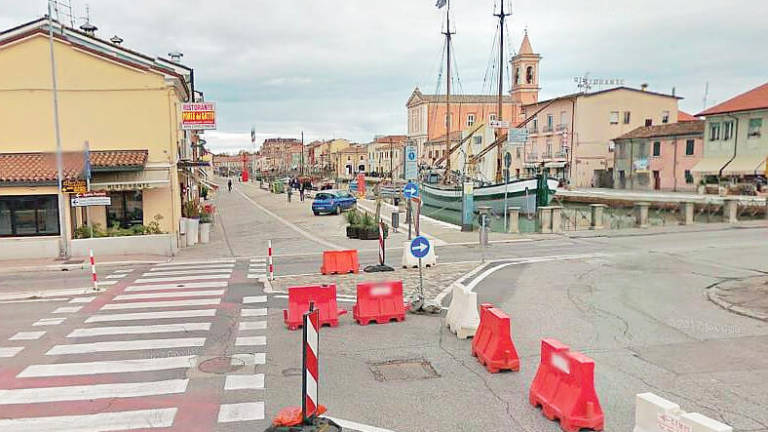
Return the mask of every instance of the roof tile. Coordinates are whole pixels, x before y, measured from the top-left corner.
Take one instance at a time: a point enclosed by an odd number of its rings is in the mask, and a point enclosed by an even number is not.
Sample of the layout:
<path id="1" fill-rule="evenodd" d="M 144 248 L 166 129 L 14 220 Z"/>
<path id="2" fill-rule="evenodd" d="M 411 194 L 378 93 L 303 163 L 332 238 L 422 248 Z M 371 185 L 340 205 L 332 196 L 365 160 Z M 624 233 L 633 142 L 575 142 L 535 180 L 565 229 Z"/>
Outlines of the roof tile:
<path id="1" fill-rule="evenodd" d="M 694 121 L 688 121 L 644 127 L 639 127 L 631 131 L 616 138 L 616 140 L 660 137 L 692 135 L 704 133 L 704 120 L 696 120 Z"/>
<path id="2" fill-rule="evenodd" d="M 746 92 L 725 101 L 695 115 L 702 116 L 761 109 L 768 109 L 768 83 L 764 84 Z"/>
<path id="3" fill-rule="evenodd" d="M 57 181 L 56 154 L 51 152 L 44 153 L 39 152 L 35 153 L 0 153 L 0 183 L 49 183 Z M 146 163 L 148 155 L 148 150 L 116 150 L 112 151 L 91 151 L 91 165 L 94 170 L 109 170 L 109 168 L 136 168 L 143 167 Z M 62 156 L 64 179 L 74 179 L 82 176 L 84 168 L 84 152 L 64 152 Z"/>

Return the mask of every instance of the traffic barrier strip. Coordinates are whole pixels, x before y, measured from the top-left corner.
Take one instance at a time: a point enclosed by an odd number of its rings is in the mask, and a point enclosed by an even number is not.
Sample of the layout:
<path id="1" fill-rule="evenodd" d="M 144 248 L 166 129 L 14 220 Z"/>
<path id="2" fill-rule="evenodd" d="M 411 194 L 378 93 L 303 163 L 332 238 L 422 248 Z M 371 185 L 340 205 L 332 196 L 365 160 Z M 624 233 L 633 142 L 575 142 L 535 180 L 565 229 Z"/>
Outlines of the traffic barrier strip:
<path id="1" fill-rule="evenodd" d="M 320 325 L 329 325 L 332 327 L 338 326 L 338 316 L 348 313 L 345 309 L 337 309 L 336 288 L 335 284 L 327 285 L 288 287 L 288 310 L 283 309 L 284 321 L 287 326 L 290 330 L 295 330 L 302 327 L 303 314 L 309 311 L 309 305 L 311 301 L 314 305 L 314 307 L 320 311 Z"/>
<path id="2" fill-rule="evenodd" d="M 541 406 L 543 414 L 550 420 L 558 419 L 562 430 L 569 432 L 577 432 L 583 428 L 598 430 L 603 430 L 604 424 L 604 416 L 594 386 L 594 361 L 581 353 L 570 351 L 569 347 L 554 339 L 542 339 L 540 364 L 530 390 L 529 397 L 530 403 L 534 406 Z"/>
<path id="3" fill-rule="evenodd" d="M 358 273 L 359 269 L 358 255 L 357 250 L 342 250 L 338 251 L 323 251 L 323 263 L 321 267 L 321 272 L 323 275 L 332 274 L 337 274 Z"/>
<path id="4" fill-rule="evenodd" d="M 366 325 L 373 321 L 382 324 L 395 320 L 399 322 L 405 320 L 406 306 L 403 299 L 403 286 L 402 281 L 391 281 L 387 282 L 377 282 L 361 283 L 357 285 L 357 301 L 353 308 L 353 318 L 361 325 Z"/>
<path id="5" fill-rule="evenodd" d="M 680 409 L 679 405 L 651 393 L 636 394 L 635 424 L 633 432 L 663 432 L 674 431 L 697 432 L 733 432 L 732 427 L 697 413 L 687 413 Z"/>
<path id="6" fill-rule="evenodd" d="M 488 303 L 481 304 L 479 327 L 472 341 L 472 355 L 477 357 L 479 362 L 484 365 L 490 373 L 497 373 L 503 370 L 519 371 L 520 366 L 519 357 L 511 338 L 510 331 L 510 318 L 501 310 Z"/>
<path id="7" fill-rule="evenodd" d="M 477 306 L 477 293 L 471 292 L 461 284 L 453 282 L 451 302 L 446 315 L 445 322 L 450 331 L 456 334 L 459 339 L 464 339 L 475 336 L 480 322 Z"/>
<path id="8" fill-rule="evenodd" d="M 418 268 L 419 264 L 419 259 L 414 256 L 413 255 L 410 250 L 410 242 L 403 242 L 402 268 Z M 433 241 L 429 239 L 430 247 L 426 256 L 421 260 L 424 267 L 429 267 L 436 266 L 437 262 L 437 256 L 435 252 L 435 246 Z"/>

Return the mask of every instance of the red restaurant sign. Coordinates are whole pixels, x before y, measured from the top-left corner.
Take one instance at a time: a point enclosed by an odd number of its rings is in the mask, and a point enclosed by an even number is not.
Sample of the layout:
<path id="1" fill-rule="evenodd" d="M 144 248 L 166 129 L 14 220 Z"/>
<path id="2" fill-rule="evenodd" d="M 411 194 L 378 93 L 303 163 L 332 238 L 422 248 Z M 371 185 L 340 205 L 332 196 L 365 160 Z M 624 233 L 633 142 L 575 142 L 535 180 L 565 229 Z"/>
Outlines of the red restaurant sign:
<path id="1" fill-rule="evenodd" d="M 207 130 L 216 129 L 216 122 L 215 103 L 209 102 L 199 102 L 197 103 L 182 103 L 181 124 L 183 130 Z"/>

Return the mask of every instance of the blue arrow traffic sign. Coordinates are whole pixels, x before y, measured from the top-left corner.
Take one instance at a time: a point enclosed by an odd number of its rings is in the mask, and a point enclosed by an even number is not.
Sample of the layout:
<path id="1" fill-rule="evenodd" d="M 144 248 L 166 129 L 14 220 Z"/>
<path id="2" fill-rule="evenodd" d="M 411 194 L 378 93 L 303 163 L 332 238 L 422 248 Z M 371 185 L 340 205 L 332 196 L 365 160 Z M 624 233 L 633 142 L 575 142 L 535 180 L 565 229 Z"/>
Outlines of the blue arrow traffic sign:
<path id="1" fill-rule="evenodd" d="M 417 258 L 423 258 L 427 256 L 429 252 L 430 248 L 430 244 L 427 238 L 421 235 L 414 238 L 413 239 L 410 244 L 410 250 L 413 256 Z"/>
<path id="2" fill-rule="evenodd" d="M 405 186 L 403 190 L 403 195 L 408 199 L 417 197 L 419 196 L 419 192 L 417 184 L 414 183 L 409 181 Z"/>

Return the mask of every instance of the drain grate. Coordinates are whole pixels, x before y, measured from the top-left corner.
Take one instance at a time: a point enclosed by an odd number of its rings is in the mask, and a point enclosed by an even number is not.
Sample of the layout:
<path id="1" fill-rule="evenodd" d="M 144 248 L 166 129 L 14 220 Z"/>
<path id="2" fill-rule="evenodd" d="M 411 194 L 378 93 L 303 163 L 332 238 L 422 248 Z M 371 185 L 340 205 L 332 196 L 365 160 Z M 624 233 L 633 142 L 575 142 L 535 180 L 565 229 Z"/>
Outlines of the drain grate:
<path id="1" fill-rule="evenodd" d="M 380 382 L 391 381 L 406 381 L 436 378 L 440 376 L 428 360 L 420 358 L 414 359 L 406 359 L 392 360 L 376 363 L 370 363 L 369 367 L 375 379 Z"/>

